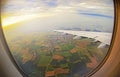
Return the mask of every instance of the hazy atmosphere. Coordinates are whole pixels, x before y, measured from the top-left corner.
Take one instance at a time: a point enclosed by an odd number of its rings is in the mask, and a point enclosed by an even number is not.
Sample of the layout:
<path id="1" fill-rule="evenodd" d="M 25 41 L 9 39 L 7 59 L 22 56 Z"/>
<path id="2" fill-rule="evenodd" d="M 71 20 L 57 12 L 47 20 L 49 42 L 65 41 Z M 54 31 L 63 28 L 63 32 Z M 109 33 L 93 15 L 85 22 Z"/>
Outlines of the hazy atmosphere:
<path id="1" fill-rule="evenodd" d="M 48 30 L 53 29 L 66 29 L 79 28 L 83 30 L 89 29 L 92 30 L 97 29 L 95 30 L 103 31 L 112 32 L 113 25 L 114 19 L 114 9 L 112 0 L 9 0 L 3 7 L 2 12 L 2 16 L 3 26 L 6 26 L 23 21 L 28 19 L 31 21 L 28 23 L 23 25 L 25 25 L 24 28 L 26 29 L 25 27 L 29 28 L 33 30 L 33 26 L 34 28 L 35 29 L 40 29 L 44 30 L 44 29 Z M 33 20 L 30 20 L 31 18 Z"/>

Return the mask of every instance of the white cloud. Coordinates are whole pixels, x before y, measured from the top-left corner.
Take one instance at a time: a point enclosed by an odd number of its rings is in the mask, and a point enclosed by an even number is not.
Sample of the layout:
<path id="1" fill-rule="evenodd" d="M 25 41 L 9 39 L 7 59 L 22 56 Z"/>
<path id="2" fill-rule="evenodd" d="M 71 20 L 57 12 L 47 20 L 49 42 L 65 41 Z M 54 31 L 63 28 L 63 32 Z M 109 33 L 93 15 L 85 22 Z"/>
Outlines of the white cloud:
<path id="1" fill-rule="evenodd" d="M 59 9 L 64 11 L 65 9 L 63 8 L 69 8 L 68 10 L 76 11 L 77 10 L 83 10 L 96 12 L 95 11 L 98 13 L 101 11 L 106 11 L 104 12 L 108 11 L 108 12 L 112 10 L 113 10 L 113 5 L 109 4 L 106 3 L 111 2 L 113 1 L 111 0 L 9 0 L 6 4 L 4 9 L 3 12 L 10 12 L 14 13 L 19 12 L 25 12 L 29 13 L 32 12 L 36 12 L 36 13 L 48 11 L 49 12 L 48 10 L 52 8 Z M 56 1 L 56 5 L 58 6 L 51 7 L 46 5 L 48 4 L 45 4 L 51 1 Z M 61 9 L 62 8 L 64 9 Z"/>
<path id="2" fill-rule="evenodd" d="M 95 28 L 96 26 L 96 24 L 102 26 L 98 28 L 108 29 L 112 29 L 113 23 L 113 19 L 98 17 L 89 16 L 85 16 L 79 13 L 89 13 L 112 16 L 113 18 L 114 14 L 113 1 L 111 0 L 9 0 L 7 4 L 6 4 L 2 10 L 3 14 L 6 13 L 10 13 L 20 15 L 25 15 L 34 14 L 39 15 L 39 20 L 43 21 L 44 23 L 45 20 L 46 24 L 45 22 L 46 25 L 51 24 L 57 24 L 59 26 L 61 25 L 66 26 L 64 25 L 76 26 L 74 25 L 78 26 L 82 25 L 82 27 L 86 27 L 85 28 L 90 26 Z M 42 19 L 44 18 L 40 18 L 41 15 L 45 16 L 49 15 L 51 16 L 44 20 L 44 22 Z M 55 1 L 55 3 L 48 3 L 52 1 Z M 41 21 L 42 25 L 44 24 Z M 105 28 L 102 27 L 106 26 L 105 27 Z"/>

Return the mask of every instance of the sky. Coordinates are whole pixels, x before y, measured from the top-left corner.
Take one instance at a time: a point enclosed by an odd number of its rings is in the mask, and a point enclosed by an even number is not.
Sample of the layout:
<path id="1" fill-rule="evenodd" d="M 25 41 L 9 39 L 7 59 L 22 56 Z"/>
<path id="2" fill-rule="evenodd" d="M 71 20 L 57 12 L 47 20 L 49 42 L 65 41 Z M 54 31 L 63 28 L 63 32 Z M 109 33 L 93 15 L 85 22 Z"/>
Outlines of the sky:
<path id="1" fill-rule="evenodd" d="M 114 13 L 113 0 L 8 0 L 4 6 L 2 8 L 2 20 L 3 26 L 7 26 L 11 24 L 19 22 L 30 19 L 36 18 L 37 20 L 38 21 L 33 21 L 30 23 L 36 23 L 37 27 L 44 27 L 40 25 L 43 25 L 51 27 L 56 27 L 56 26 L 60 28 L 61 27 L 71 27 L 71 28 L 75 27 L 79 27 L 85 29 L 99 29 L 105 31 L 112 31 L 114 20 Z M 28 26 L 31 27 L 32 29 L 32 26 Z M 24 24 L 27 25 L 29 24 Z"/>

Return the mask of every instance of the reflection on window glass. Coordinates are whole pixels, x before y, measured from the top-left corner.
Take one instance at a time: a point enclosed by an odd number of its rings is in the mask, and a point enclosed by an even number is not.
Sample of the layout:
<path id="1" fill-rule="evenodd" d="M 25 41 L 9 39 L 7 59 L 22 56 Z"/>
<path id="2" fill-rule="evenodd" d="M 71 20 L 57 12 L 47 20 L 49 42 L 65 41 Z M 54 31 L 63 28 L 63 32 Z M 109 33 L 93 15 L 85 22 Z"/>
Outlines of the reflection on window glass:
<path id="1" fill-rule="evenodd" d="M 4 2 L 3 0 L 2 5 L 2 25 L 5 37 L 8 45 L 13 56 L 17 63 L 22 69 L 25 73 L 27 75 L 30 77 L 82 77 L 86 75 L 92 71 L 99 65 L 106 55 L 108 51 L 110 45 L 113 28 L 114 20 L 114 12 L 113 1 L 111 0 L 11 0 Z"/>

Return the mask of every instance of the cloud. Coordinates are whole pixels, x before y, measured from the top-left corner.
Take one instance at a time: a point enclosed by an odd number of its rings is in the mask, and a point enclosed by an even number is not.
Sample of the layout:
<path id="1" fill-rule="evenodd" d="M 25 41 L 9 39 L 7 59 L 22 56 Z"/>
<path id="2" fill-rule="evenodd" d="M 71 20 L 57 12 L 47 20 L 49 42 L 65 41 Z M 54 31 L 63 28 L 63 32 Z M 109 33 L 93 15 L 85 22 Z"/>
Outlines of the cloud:
<path id="1" fill-rule="evenodd" d="M 111 16 L 112 17 L 114 16 L 114 12 L 113 1 L 111 0 L 9 0 L 6 4 L 2 9 L 2 13 L 4 14 L 6 13 L 20 15 L 29 14 L 33 14 L 33 13 L 35 14 L 44 13 L 48 12 L 47 13 L 73 13 L 80 14 L 84 13 L 97 14 L 98 16 L 103 15 Z M 104 17 L 106 16 L 102 16 L 100 17 Z M 95 16 L 94 14 L 93 16 Z"/>
<path id="2" fill-rule="evenodd" d="M 101 17 L 110 18 L 114 18 L 112 16 L 100 14 L 90 13 L 79 13 L 83 15 L 94 16 Z"/>
<path id="3" fill-rule="evenodd" d="M 47 5 L 45 6 L 52 7 L 56 7 L 57 5 L 57 0 L 44 0 L 43 2 Z"/>
<path id="4" fill-rule="evenodd" d="M 105 10 L 110 11 L 114 9 L 110 7 L 114 6 L 113 5 L 109 3 L 112 3 L 112 0 L 10 0 L 10 2 L 9 0 L 3 8 L 4 10 L 2 11 L 6 12 L 10 12 L 15 13 L 13 12 L 18 12 L 18 10 L 22 10 L 22 11 L 23 13 L 24 11 L 23 10 L 26 10 L 25 12 L 26 12 L 28 11 L 28 13 L 33 12 L 31 11 L 35 12 L 34 11 L 38 12 L 39 13 L 39 11 L 37 11 L 35 10 L 40 10 L 40 13 L 41 11 L 42 13 L 41 9 L 42 10 L 45 10 L 49 12 L 48 10 L 52 8 L 65 7 L 72 7 L 74 8 L 68 10 L 75 10 L 75 11 L 83 9 L 81 10 L 85 11 L 83 10 L 93 11 L 97 11 L 95 12 L 100 11 L 107 11 Z M 64 9 L 63 10 L 64 12 Z"/>
<path id="5" fill-rule="evenodd" d="M 75 26 L 75 25 L 79 26 L 81 25 L 86 28 L 93 25 L 99 25 L 103 27 L 99 27 L 104 29 L 103 26 L 106 26 L 105 30 L 106 29 L 112 29 L 113 24 L 114 14 L 113 0 L 9 0 L 6 4 L 2 9 L 2 14 L 12 14 L 20 16 L 25 15 L 29 15 L 33 14 L 38 15 L 40 21 L 41 19 L 41 22 L 43 18 L 44 17 L 40 18 L 42 15 L 46 17 L 47 16 L 48 16 L 45 21 L 49 24 L 56 24 L 60 26 L 61 25 L 65 26 L 66 25 Z M 96 26 L 92 26 L 94 27 Z"/>

